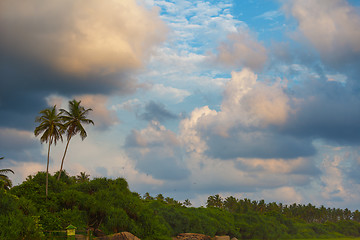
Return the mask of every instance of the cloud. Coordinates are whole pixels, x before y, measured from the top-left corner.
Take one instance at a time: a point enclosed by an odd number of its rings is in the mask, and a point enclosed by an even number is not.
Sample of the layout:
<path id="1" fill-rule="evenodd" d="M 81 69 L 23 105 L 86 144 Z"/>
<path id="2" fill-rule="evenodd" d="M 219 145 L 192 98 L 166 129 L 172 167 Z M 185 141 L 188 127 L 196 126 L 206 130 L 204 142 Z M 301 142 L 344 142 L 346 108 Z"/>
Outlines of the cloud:
<path id="1" fill-rule="evenodd" d="M 93 120 L 95 124 L 94 124 L 96 128 L 101 129 L 106 129 L 110 127 L 119 123 L 120 122 L 114 110 L 108 108 L 107 103 L 108 105 L 108 97 L 103 95 L 82 95 L 78 96 L 75 96 L 75 100 L 76 99 L 80 100 L 82 105 L 86 108 L 90 108 L 94 111 L 89 112 L 89 113 L 88 117 Z"/>
<path id="2" fill-rule="evenodd" d="M 216 61 L 223 65 L 237 68 L 242 67 L 246 67 L 250 68 L 254 70 L 261 70 L 266 62 L 267 60 L 267 50 L 262 44 L 258 42 L 249 30 L 239 28 L 237 32 L 228 34 L 226 41 L 222 42 L 218 48 L 218 53 Z"/>
<path id="3" fill-rule="evenodd" d="M 115 104 L 111 106 L 111 110 L 117 111 L 118 110 L 126 110 L 130 112 L 132 112 L 139 108 L 141 104 L 139 99 L 135 98 L 136 99 L 131 99 L 126 101 L 119 104 Z"/>
<path id="4" fill-rule="evenodd" d="M 191 95 L 191 93 L 186 90 L 176 88 L 168 86 L 164 86 L 163 84 L 156 84 L 152 87 L 151 92 L 153 92 L 156 97 L 158 97 L 166 99 L 171 99 L 178 103 L 182 102 L 185 98 Z"/>
<path id="5" fill-rule="evenodd" d="M 64 97 L 57 95 L 51 95 L 46 98 L 48 105 L 52 106 L 56 105 L 58 109 L 62 108 L 68 110 L 68 104 L 72 99 L 76 99 L 77 101 L 81 101 L 81 105 L 85 107 L 85 109 L 91 108 L 93 110 L 88 113 L 87 118 L 93 120 L 95 128 L 99 129 L 104 130 L 110 127 L 119 123 L 119 120 L 114 109 L 108 108 L 107 104 L 108 102 L 108 96 L 102 95 L 92 95 L 88 94 L 86 95 L 82 95 L 74 96 L 71 98 Z"/>
<path id="6" fill-rule="evenodd" d="M 189 171 L 183 162 L 180 143 L 176 135 L 172 131 L 168 130 L 157 122 L 156 121 L 152 121 L 147 128 L 140 130 L 133 130 L 126 138 L 124 147 L 127 153 L 136 163 L 136 168 L 142 172 L 151 175 L 156 179 L 165 180 L 179 180 L 184 179 L 189 176 Z"/>
<path id="7" fill-rule="evenodd" d="M 282 12 L 275 10 L 271 11 L 264 12 L 263 14 L 262 14 L 255 17 L 256 18 L 261 18 L 267 20 L 273 20 L 280 16 L 282 16 Z"/>
<path id="8" fill-rule="evenodd" d="M 239 170 L 250 172 L 263 172 L 269 174 L 281 174 L 311 176 L 315 176 L 321 173 L 319 169 L 315 165 L 313 159 L 309 158 L 305 158 L 299 157 L 301 158 L 295 158 L 290 161 L 286 159 L 274 159 L 254 158 L 248 159 L 250 158 L 237 158 L 235 165 Z M 300 182 L 297 183 L 300 184 Z"/>
<path id="9" fill-rule="evenodd" d="M 286 204 L 300 203 L 303 202 L 304 197 L 293 187 L 283 186 L 285 187 L 281 187 L 274 189 L 269 189 L 262 191 L 262 198 L 269 202 L 271 201 Z"/>
<path id="10" fill-rule="evenodd" d="M 39 161 L 40 159 L 39 148 L 40 144 L 38 140 L 34 136 L 33 132 L 11 128 L 0 128 L 0 147 L 1 151 L 0 153 L 0 157 L 4 157 L 10 159 L 16 159 L 21 162 Z"/>
<path id="11" fill-rule="evenodd" d="M 224 96 L 220 111 L 210 110 L 207 106 L 196 110 L 191 114 L 190 119 L 184 119 L 181 124 L 182 137 L 189 143 L 189 150 L 193 149 L 199 152 L 204 152 L 209 156 L 221 159 L 234 159 L 239 157 L 252 158 L 294 158 L 302 156 L 310 156 L 314 154 L 315 150 L 311 142 L 308 138 L 299 138 L 283 134 L 276 131 L 276 128 L 285 124 L 292 109 L 290 107 L 291 98 L 286 93 L 284 87 L 280 81 L 273 84 L 267 84 L 258 80 L 256 75 L 248 69 L 245 69 L 240 72 L 233 72 L 231 81 L 227 83 L 224 93 Z"/>
<path id="12" fill-rule="evenodd" d="M 357 133 L 360 129 L 360 125 L 357 120 L 360 116 L 360 110 L 355 106 L 360 106 L 360 99 L 353 90 L 339 82 L 318 80 L 307 83 L 303 89 L 293 88 L 295 96 L 303 96 L 294 103 L 293 108 L 297 110 L 291 112 L 288 117 L 288 121 L 284 125 L 280 127 L 279 131 L 297 138 L 320 138 L 328 141 L 334 144 L 349 145 L 359 144 L 360 139 Z"/>
<path id="13" fill-rule="evenodd" d="M 122 95 L 132 93 L 140 86 L 132 75 L 135 71 L 144 66 L 156 46 L 165 40 L 167 28 L 158 15 L 158 9 L 154 8 L 150 10 L 133 0 L 104 2 L 79 0 L 73 1 L 51 1 L 44 3 L 37 0 L 31 0 L 24 3 L 7 0 L 1 1 L 0 16 L 0 72 L 2 80 L 0 84 L 0 114 L 8 116 L 6 120 L 1 120 L 0 124 L 11 127 L 20 127 L 26 129 L 33 127 L 34 113 L 47 106 L 44 99 L 51 94 L 56 94 L 67 97 L 76 95 L 117 93 Z"/>
<path id="14" fill-rule="evenodd" d="M 122 1 L 100 2 L 92 0 L 86 2 L 81 0 L 73 1 L 50 2 L 42 3 L 36 0 L 23 3 L 8 1 L 2 1 L 1 19 L 2 45 L 18 54 L 23 54 L 30 58 L 50 63 L 55 68 L 63 72 L 83 74 L 90 73 L 99 73 L 106 74 L 126 69 L 139 68 L 152 46 L 164 40 L 166 28 L 158 16 L 158 11 L 154 9 L 150 11 L 139 5 L 136 1 L 130 0 Z"/>
<path id="15" fill-rule="evenodd" d="M 46 165 L 44 160 L 44 165 L 43 163 L 33 162 L 21 162 L 9 161 L 7 166 L 5 167 L 13 170 L 15 174 L 14 175 L 10 174 L 8 175 L 14 186 L 15 185 L 22 183 L 28 176 L 35 174 L 39 171 L 45 171 L 46 169 Z"/>
<path id="16" fill-rule="evenodd" d="M 155 103 L 154 101 L 150 101 L 145 107 L 145 112 L 140 114 L 139 117 L 144 120 L 149 121 L 154 121 L 163 122 L 167 120 L 174 119 L 178 119 L 179 117 L 165 108 L 165 105 L 160 103 Z"/>
<path id="17" fill-rule="evenodd" d="M 348 63 L 352 63 L 359 60 L 360 56 L 360 33 L 358 30 L 360 27 L 360 16 L 358 11 L 345 0 L 314 1 L 308 0 L 295 0 L 297 1 L 285 2 L 284 6 L 285 12 L 293 16 L 298 22 L 298 30 L 318 51 L 325 62 L 332 64 L 332 66 L 341 65 Z"/>

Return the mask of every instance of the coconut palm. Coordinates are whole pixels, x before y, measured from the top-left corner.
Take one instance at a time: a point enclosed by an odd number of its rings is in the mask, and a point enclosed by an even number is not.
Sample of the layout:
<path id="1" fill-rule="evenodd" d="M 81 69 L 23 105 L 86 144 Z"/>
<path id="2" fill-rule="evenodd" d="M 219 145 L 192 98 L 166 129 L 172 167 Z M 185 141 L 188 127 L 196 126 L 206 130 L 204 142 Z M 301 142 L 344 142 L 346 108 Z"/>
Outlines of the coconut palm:
<path id="1" fill-rule="evenodd" d="M 76 178 L 77 182 L 88 182 L 89 180 L 90 175 L 88 174 L 85 173 L 87 172 L 80 172 L 80 175 L 77 175 Z"/>
<path id="2" fill-rule="evenodd" d="M 63 125 L 60 117 L 60 113 L 57 113 L 56 106 L 56 105 L 51 108 L 48 108 L 41 111 L 38 113 L 42 115 L 37 117 L 36 118 L 35 122 L 40 122 L 40 125 L 35 128 L 34 132 L 35 136 L 42 134 L 40 138 L 41 143 L 45 142 L 49 144 L 48 149 L 47 161 L 46 178 L 46 198 L 48 195 L 48 172 L 49 166 L 50 148 L 53 143 L 56 145 L 57 141 L 61 140 L 62 142 L 62 134 L 64 131 L 64 125 Z"/>
<path id="3" fill-rule="evenodd" d="M 64 109 L 59 109 L 62 114 L 61 118 L 64 124 L 66 131 L 67 138 L 67 142 L 62 160 L 60 169 L 58 177 L 58 181 L 59 180 L 62 172 L 64 160 L 66 155 L 69 144 L 72 137 L 79 133 L 82 140 L 83 140 L 87 137 L 87 133 L 84 128 L 82 124 L 90 124 L 90 123 L 94 125 L 94 122 L 90 119 L 87 118 L 88 113 L 93 110 L 91 108 L 87 109 L 80 105 L 81 101 L 76 101 L 75 99 L 71 101 L 69 101 L 69 111 L 68 111 Z"/>
<path id="4" fill-rule="evenodd" d="M 7 190 L 11 187 L 12 187 L 12 183 L 8 176 L 6 174 L 10 172 L 14 174 L 14 172 L 10 169 L 0 169 L 0 181 L 3 181 L 4 183 L 3 187 Z M 4 159 L 4 157 L 0 157 L 0 160 Z"/>

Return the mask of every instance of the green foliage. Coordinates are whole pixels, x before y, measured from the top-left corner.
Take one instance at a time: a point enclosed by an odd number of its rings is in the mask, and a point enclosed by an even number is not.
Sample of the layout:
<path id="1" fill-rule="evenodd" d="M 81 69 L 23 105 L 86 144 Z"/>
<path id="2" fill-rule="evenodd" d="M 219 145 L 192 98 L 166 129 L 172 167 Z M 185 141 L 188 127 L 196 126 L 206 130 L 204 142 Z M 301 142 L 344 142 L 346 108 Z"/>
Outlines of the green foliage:
<path id="1" fill-rule="evenodd" d="M 7 175 L 7 173 L 10 173 L 14 174 L 14 171 L 10 169 L 0 169 L 0 186 L 2 189 L 6 189 L 7 190 L 11 188 L 12 186 L 12 182 Z M 5 157 L 0 157 L 0 160 L 3 160 L 4 158 Z"/>
<path id="2" fill-rule="evenodd" d="M 4 191 L 5 190 L 0 190 L 0 229 L 0 239 L 6 240 L 7 239 L 42 239 L 43 235 L 41 226 L 38 221 L 38 218 L 30 215 L 32 212 L 32 207 L 28 201 L 23 199 L 20 200 L 19 198 L 11 194 Z M 23 207 L 28 204 L 27 208 Z"/>
<path id="3" fill-rule="evenodd" d="M 317 208 L 311 205 L 300 205 L 294 204 L 289 206 L 275 203 L 267 203 L 263 200 L 259 201 L 252 201 L 248 199 L 237 199 L 233 197 L 228 197 L 224 199 L 218 195 L 208 197 L 208 207 L 195 208 L 190 206 L 189 202 L 182 204 L 174 199 L 158 194 L 155 198 L 146 193 L 142 199 L 139 194 L 130 191 L 128 184 L 125 179 L 121 178 L 114 179 L 100 178 L 91 179 L 83 172 L 83 178 L 70 177 L 64 170 L 59 182 L 56 180 L 57 174 L 49 176 L 49 193 L 47 199 L 44 194 L 46 173 L 41 172 L 29 177 L 21 184 L 12 188 L 7 193 L 2 189 L 0 223 L 5 226 L 6 231 L 0 232 L 0 239 L 17 239 L 26 235 L 26 239 L 37 239 L 41 234 L 42 229 L 49 231 L 56 231 L 63 230 L 70 224 L 76 226 L 78 230 L 100 229 L 106 234 L 127 231 L 145 240 L 164 240 L 185 232 L 199 233 L 211 236 L 220 235 L 227 235 L 241 239 L 264 239 L 321 238 L 348 236 L 360 236 L 360 223 L 356 221 L 359 214 L 348 210 Z"/>

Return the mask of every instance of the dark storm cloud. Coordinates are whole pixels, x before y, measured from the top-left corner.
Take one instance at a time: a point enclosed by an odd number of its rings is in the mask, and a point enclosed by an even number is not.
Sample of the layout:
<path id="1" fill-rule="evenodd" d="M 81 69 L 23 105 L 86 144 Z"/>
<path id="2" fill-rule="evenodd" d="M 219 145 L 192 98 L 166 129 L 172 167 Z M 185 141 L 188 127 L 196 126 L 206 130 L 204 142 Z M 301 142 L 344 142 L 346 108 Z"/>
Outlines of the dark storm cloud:
<path id="1" fill-rule="evenodd" d="M 106 2 L 92 1 L 51 1 L 45 2 L 34 0 L 23 2 L 4 0 L 0 2 L 0 114 L 7 117 L 1 119 L 0 126 L 4 126 L 16 128 L 30 129 L 37 112 L 47 106 L 45 98 L 52 94 L 69 97 L 73 95 L 86 94 L 109 94 L 114 93 L 125 94 L 134 92 L 138 86 L 136 80 L 131 77 L 133 72 L 140 68 L 149 56 L 152 47 L 163 41 L 166 34 L 166 28 L 156 12 L 147 9 L 132 0 Z M 128 24 L 133 22 L 140 22 L 144 24 Z"/>
<path id="2" fill-rule="evenodd" d="M 285 134 L 291 135 L 298 138 L 320 138 L 336 144 L 354 145 L 360 143 L 360 135 L 358 134 L 360 130 L 360 98 L 356 90 L 337 82 L 327 82 L 318 83 L 307 86 L 309 92 L 302 92 L 302 96 L 306 97 L 295 107 L 296 111 L 292 114 L 286 123 L 279 131 Z"/>
<path id="3" fill-rule="evenodd" d="M 208 147 L 206 154 L 214 158 L 227 159 L 232 159 L 240 157 L 245 158 L 283 158 L 288 159 L 315 155 L 316 151 L 310 139 L 295 138 L 295 137 L 279 134 L 275 132 L 265 131 L 267 130 L 249 132 L 243 129 L 239 131 L 235 129 L 231 131 L 230 136 L 225 137 L 215 134 L 206 133 L 206 137 L 205 137 Z"/>
<path id="4" fill-rule="evenodd" d="M 40 153 L 40 145 L 37 139 L 35 139 L 32 132 L 25 131 L 12 129 L 8 128 L 0 128 L 0 150 L 1 150 L 0 154 L 8 159 L 15 159 L 19 161 L 30 162 L 44 161 Z"/>
<path id="5" fill-rule="evenodd" d="M 16 59 L 7 55 L 0 55 L 0 115 L 6 117 L 0 119 L 0 125 L 10 127 L 26 129 L 33 129 L 35 117 L 39 111 L 47 106 L 45 98 L 51 94 L 60 94 L 68 97 L 78 94 L 107 94 L 116 91 L 124 94 L 133 92 L 136 88 L 136 82 L 124 73 L 109 75 L 94 74 L 89 76 L 82 76 L 67 74 L 56 70 L 47 65 L 33 61 L 27 61 L 20 59 Z"/>
<path id="6" fill-rule="evenodd" d="M 149 121 L 153 120 L 158 121 L 162 123 L 167 120 L 176 119 L 179 117 L 175 114 L 166 109 L 165 105 L 161 103 L 157 103 L 153 101 L 150 101 L 145 107 L 145 112 L 140 114 L 139 117 L 144 120 Z"/>

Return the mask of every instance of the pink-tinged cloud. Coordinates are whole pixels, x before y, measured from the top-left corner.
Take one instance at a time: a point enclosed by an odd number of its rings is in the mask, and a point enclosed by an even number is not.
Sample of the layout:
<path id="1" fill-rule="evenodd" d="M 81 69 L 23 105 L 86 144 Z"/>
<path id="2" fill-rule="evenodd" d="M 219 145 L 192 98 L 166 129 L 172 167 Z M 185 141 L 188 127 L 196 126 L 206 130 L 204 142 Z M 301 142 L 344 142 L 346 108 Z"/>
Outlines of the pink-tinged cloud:
<path id="1" fill-rule="evenodd" d="M 334 63 L 341 63 L 340 61 L 347 61 L 355 55 L 359 56 L 360 52 L 360 34 L 359 30 L 360 26 L 360 16 L 358 11 L 345 0 L 331 0 L 323 1 L 301 0 L 297 0 L 293 1 L 285 1 L 284 8 L 286 12 L 294 17 L 298 22 L 298 31 L 306 37 L 309 41 L 319 52 L 324 60 L 324 61 Z"/>
<path id="2" fill-rule="evenodd" d="M 167 28 L 159 17 L 158 9 L 149 10 L 134 0 L 99 1 L 93 0 L 83 1 L 85 0 L 41 1 L 37 0 L 21 1 L 3 0 L 0 4 L 0 42 L 2 46 L 18 55 L 48 64 L 61 71 L 74 74 L 81 74 L 96 73 L 107 74 L 141 67 L 149 55 L 151 49 L 165 39 Z"/>
<path id="3" fill-rule="evenodd" d="M 185 119 L 180 123 L 181 135 L 185 142 L 189 143 L 187 149 L 191 151 L 204 152 L 209 156 L 222 159 L 234 159 L 239 157 L 250 158 L 284 158 L 288 159 L 313 155 L 315 151 L 311 143 L 308 139 L 299 138 L 279 132 L 275 129 L 282 127 L 286 123 L 290 114 L 295 111 L 290 108 L 291 98 L 285 93 L 286 86 L 281 83 L 281 81 L 271 84 L 265 83 L 257 79 L 256 75 L 248 69 L 244 69 L 240 72 L 233 72 L 231 80 L 227 84 L 225 88 L 223 100 L 220 111 L 211 110 L 207 107 L 196 109 L 191 115 L 190 119 Z"/>
<path id="4" fill-rule="evenodd" d="M 246 67 L 250 68 L 254 70 L 261 70 L 265 64 L 267 60 L 267 51 L 265 47 L 259 42 L 256 39 L 249 30 L 243 29 L 238 29 L 238 31 L 228 35 L 226 40 L 219 45 L 218 49 L 217 62 L 226 66 L 238 68 L 242 67 Z"/>

